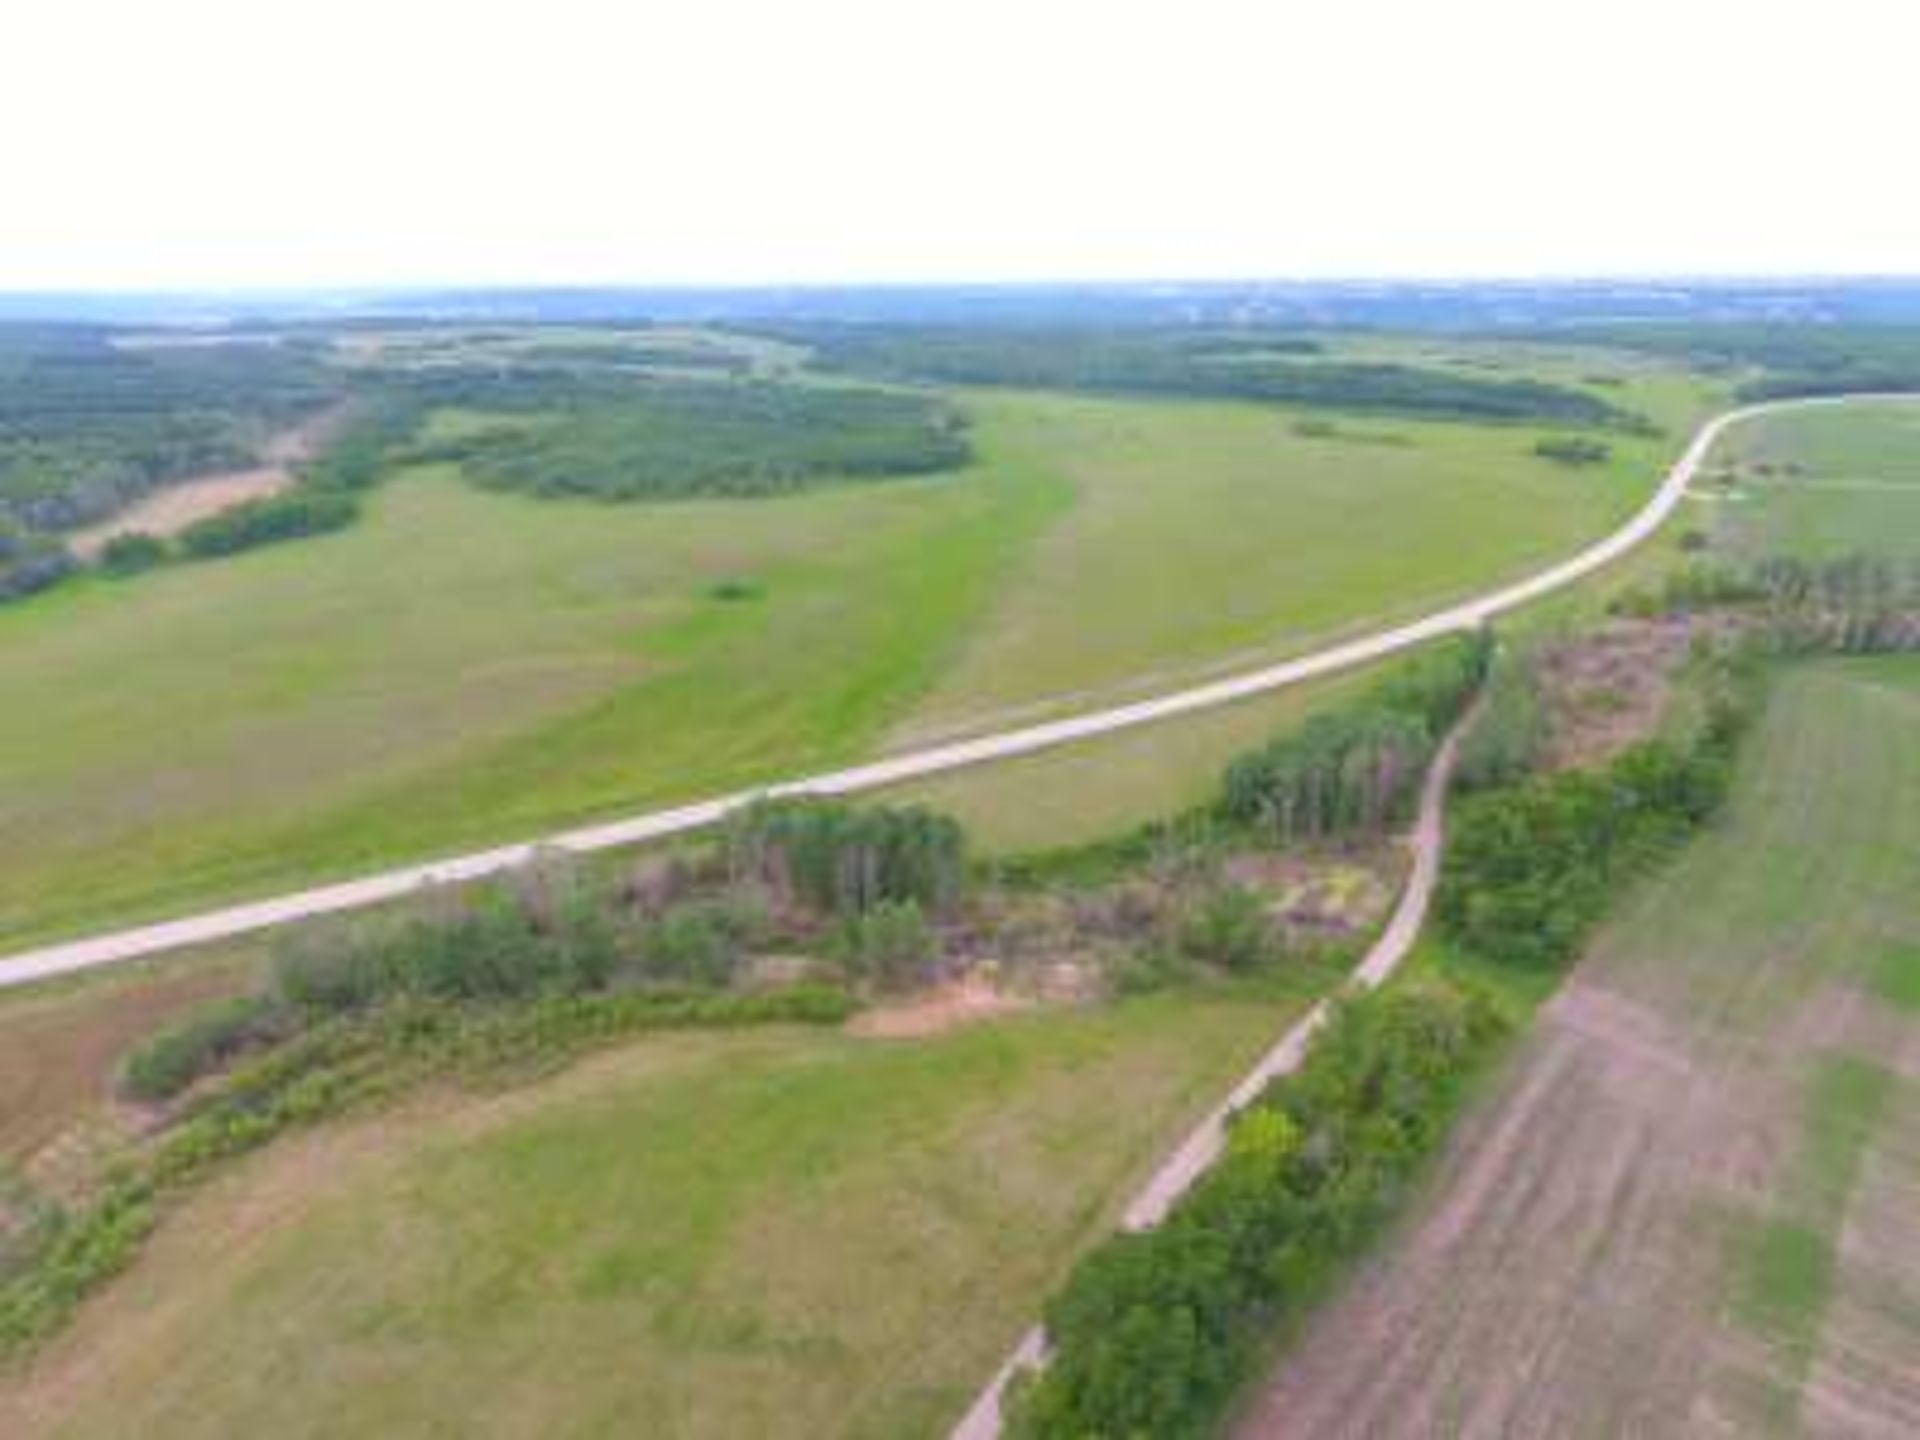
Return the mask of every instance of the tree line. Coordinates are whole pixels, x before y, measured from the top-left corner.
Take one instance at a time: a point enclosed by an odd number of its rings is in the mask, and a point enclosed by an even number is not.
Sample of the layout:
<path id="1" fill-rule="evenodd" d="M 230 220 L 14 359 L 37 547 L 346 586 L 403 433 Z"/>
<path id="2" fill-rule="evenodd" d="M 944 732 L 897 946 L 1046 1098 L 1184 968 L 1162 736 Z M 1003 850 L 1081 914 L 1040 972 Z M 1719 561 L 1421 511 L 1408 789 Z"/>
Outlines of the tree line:
<path id="1" fill-rule="evenodd" d="M 1329 1277 L 1363 1248 L 1405 1201 L 1411 1179 L 1442 1139 L 1470 1080 L 1496 1050 L 1508 1027 L 1489 1000 L 1436 979 L 1342 1002 L 1296 1072 L 1278 1080 L 1233 1120 L 1226 1153 L 1155 1229 L 1117 1234 L 1082 1258 L 1044 1313 L 1051 1354 L 1047 1368 L 1013 1394 L 1009 1429 L 1020 1440 L 1144 1437 L 1167 1440 L 1212 1436 L 1237 1392 L 1266 1361 L 1270 1334 L 1297 1317 L 1324 1291 Z"/>
<path id="2" fill-rule="evenodd" d="M 1218 809 L 1230 823 L 1257 831 L 1267 842 L 1281 846 L 1354 832 L 1376 832 L 1407 814 L 1435 748 L 1478 690 L 1486 674 L 1493 642 L 1489 633 L 1451 639 L 1415 657 L 1355 703 L 1314 716 L 1298 730 L 1232 760 L 1223 776 Z"/>
<path id="3" fill-rule="evenodd" d="M 1587 391 L 1532 379 L 1466 375 L 1407 364 L 1318 358 L 1319 343 L 1283 333 L 1170 329 L 1020 329 L 862 325 L 782 326 L 772 333 L 811 346 L 826 367 L 882 378 L 1100 392 L 1222 398 L 1482 421 L 1543 421 L 1586 426 L 1645 429 L 1646 421 Z"/>

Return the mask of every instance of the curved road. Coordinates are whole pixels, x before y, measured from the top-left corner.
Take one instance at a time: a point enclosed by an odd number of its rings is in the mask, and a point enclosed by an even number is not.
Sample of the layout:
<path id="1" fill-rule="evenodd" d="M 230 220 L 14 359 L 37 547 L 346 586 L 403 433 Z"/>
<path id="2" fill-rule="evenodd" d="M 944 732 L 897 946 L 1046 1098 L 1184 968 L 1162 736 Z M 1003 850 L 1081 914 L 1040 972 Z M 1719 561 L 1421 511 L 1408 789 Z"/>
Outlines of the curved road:
<path id="1" fill-rule="evenodd" d="M 1215 1109 L 1208 1113 L 1152 1175 L 1124 1212 L 1120 1224 L 1126 1230 L 1147 1230 L 1159 1224 L 1182 1195 L 1214 1164 L 1224 1149 L 1233 1116 L 1260 1095 L 1272 1081 L 1299 1068 L 1312 1039 L 1330 1017 L 1335 996 L 1322 999 L 1280 1037 Z M 1477 703 L 1451 732 L 1435 756 L 1423 783 L 1415 825 L 1407 838 L 1414 861 L 1388 924 L 1349 978 L 1346 989 L 1371 990 L 1393 975 L 1418 938 L 1439 872 L 1444 836 L 1444 804 L 1460 742 L 1478 712 Z M 1001 1432 L 1001 1402 L 1007 1385 L 1022 1371 L 1045 1366 L 1048 1352 L 1043 1328 L 1030 1328 L 951 1433 L 950 1440 L 994 1440 Z"/>
<path id="2" fill-rule="evenodd" d="M 392 870 L 381 874 L 165 922 L 33 949 L 0 958 L 0 988 L 226 939 L 256 930 L 390 901 L 425 886 L 476 880 L 524 864 L 541 849 L 583 853 L 644 842 L 706 828 L 747 802 L 766 797 L 845 795 L 1044 749 L 1210 708 L 1297 684 L 1384 657 L 1448 634 L 1476 628 L 1495 616 L 1572 584 L 1629 551 L 1650 536 L 1674 509 L 1709 450 L 1727 428 L 1754 415 L 1790 407 L 1843 403 L 1865 395 L 1775 401 L 1724 412 L 1701 426 L 1648 503 L 1624 527 L 1559 564 L 1519 581 L 1419 619 L 1301 657 L 1151 699 L 905 754 L 829 773 L 561 833 L 536 841 Z"/>

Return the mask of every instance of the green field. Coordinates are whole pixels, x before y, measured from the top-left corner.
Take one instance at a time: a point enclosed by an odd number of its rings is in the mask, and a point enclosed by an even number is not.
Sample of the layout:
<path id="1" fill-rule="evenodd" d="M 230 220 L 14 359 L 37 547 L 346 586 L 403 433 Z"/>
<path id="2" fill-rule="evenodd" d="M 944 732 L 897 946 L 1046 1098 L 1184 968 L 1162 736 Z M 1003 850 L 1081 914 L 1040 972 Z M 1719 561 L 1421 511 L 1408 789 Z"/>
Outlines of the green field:
<path id="1" fill-rule="evenodd" d="M 1713 504 L 1713 535 L 1736 553 L 1750 556 L 1784 552 L 1822 560 L 1862 551 L 1899 558 L 1920 554 L 1920 403 L 1892 402 L 1824 406 L 1770 415 L 1738 430 L 1716 453 L 1715 462 L 1736 467 L 1734 496 Z"/>
<path id="2" fill-rule="evenodd" d="M 1610 466 L 1569 469 L 1533 456 L 1530 428 L 1340 420 L 1333 436 L 1302 434 L 1293 415 L 1249 405 L 967 393 L 979 463 L 961 473 L 773 499 L 611 506 L 479 493 L 445 467 L 408 470 L 376 492 L 354 530 L 212 565 L 179 567 L 123 584 L 89 582 L 0 613 L 0 682 L 17 702 L 0 710 L 0 944 L 14 944 L 272 890 L 790 774 L 916 740 L 1169 684 L 1424 608 L 1561 554 L 1629 512 L 1675 442 L 1626 439 Z M 1109 750 L 1123 783 L 1087 787 L 1088 762 L 1069 755 L 1033 763 L 1071 778 L 1036 808 L 989 773 L 939 788 L 1007 844 L 1054 844 L 1165 813 L 1261 724 L 1252 711 L 1196 730 L 1141 775 L 1123 741 Z M 1690 384 L 1661 373 L 1622 393 L 1678 433 L 1701 400 Z M 1269 703 L 1280 720 L 1300 713 L 1289 698 Z"/>
<path id="3" fill-rule="evenodd" d="M 686 1436 L 940 1435 L 1078 1253 L 1106 1228 L 1134 1182 L 1303 1002 L 1224 990 L 1041 1013 L 907 1043 L 792 1031 L 656 1037 L 499 1096 L 452 1097 L 289 1141 L 231 1171 L 169 1222 L 143 1259 L 26 1373 L 0 1382 L 0 1431 L 68 1436 L 645 1434 Z"/>

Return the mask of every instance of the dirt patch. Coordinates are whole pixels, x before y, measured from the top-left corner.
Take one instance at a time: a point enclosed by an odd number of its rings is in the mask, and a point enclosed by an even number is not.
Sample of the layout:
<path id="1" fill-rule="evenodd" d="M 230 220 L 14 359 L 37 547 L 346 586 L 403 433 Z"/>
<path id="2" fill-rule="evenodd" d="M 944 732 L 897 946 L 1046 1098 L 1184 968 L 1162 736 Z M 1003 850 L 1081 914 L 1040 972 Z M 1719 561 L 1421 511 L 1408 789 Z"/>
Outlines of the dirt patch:
<path id="1" fill-rule="evenodd" d="M 847 1025 L 850 1033 L 873 1038 L 917 1038 L 939 1033 L 963 1025 L 984 1021 L 1025 1007 L 1029 1003 L 1002 993 L 989 975 L 971 974 L 912 999 L 875 1006 L 854 1016 Z"/>
<path id="2" fill-rule="evenodd" d="M 109 1099 L 113 1072 L 127 1049 L 180 1011 L 213 997 L 237 992 L 246 983 L 233 969 L 193 968 L 16 1001 L 0 1008 L 0 1163 L 22 1164 L 98 1113 Z"/>
<path id="3" fill-rule="evenodd" d="M 1645 620 L 1617 620 L 1573 639 L 1541 646 L 1534 669 L 1547 715 L 1548 735 L 1546 765 L 1554 770 L 1603 764 L 1624 749 L 1655 734 L 1665 714 L 1675 675 L 1690 653 L 1696 627 L 1686 617 Z"/>
<path id="4" fill-rule="evenodd" d="M 296 483 L 295 467 L 312 457 L 341 423 L 343 412 L 336 408 L 308 419 L 298 426 L 275 435 L 265 446 L 261 465 L 250 469 L 197 476 L 172 483 L 147 495 L 109 519 L 67 536 L 68 548 L 82 561 L 90 561 L 115 537 L 134 533 L 169 538 L 199 521 L 245 502 L 279 494 Z"/>

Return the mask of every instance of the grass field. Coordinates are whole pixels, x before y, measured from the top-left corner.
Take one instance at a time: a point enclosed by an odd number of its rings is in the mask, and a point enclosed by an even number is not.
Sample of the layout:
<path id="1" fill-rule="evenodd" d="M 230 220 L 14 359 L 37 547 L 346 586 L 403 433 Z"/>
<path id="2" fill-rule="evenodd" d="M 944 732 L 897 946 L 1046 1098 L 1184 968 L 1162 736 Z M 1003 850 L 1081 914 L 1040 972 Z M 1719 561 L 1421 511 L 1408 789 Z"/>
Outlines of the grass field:
<path id="1" fill-rule="evenodd" d="M 1287 1435 L 1391 1423 L 1428 1433 L 1909 1434 L 1920 1424 L 1920 1220 L 1910 1200 L 1920 1179 L 1920 1016 L 1905 999 L 1920 989 L 1920 902 L 1910 862 L 1920 847 L 1920 660 L 1809 662 L 1783 673 L 1769 711 L 1745 752 L 1727 817 L 1632 899 L 1542 1015 L 1536 1035 L 1469 1121 L 1415 1219 L 1314 1326 L 1273 1382 L 1263 1414 L 1291 1416 Z"/>
<path id="2" fill-rule="evenodd" d="M 1714 535 L 1736 553 L 1752 555 L 1787 552 L 1819 559 L 1863 551 L 1900 558 L 1920 555 L 1920 403 L 1892 402 L 1813 408 L 1768 416 L 1736 432 L 1716 454 L 1716 461 L 1737 466 L 1736 497 L 1714 505 Z"/>
<path id="3" fill-rule="evenodd" d="M 1672 441 L 1634 441 L 1608 466 L 1570 471 L 1532 456 L 1530 430 L 1352 420 L 1330 437 L 1299 434 L 1291 417 L 1250 407 L 987 393 L 969 397 L 982 463 L 958 476 L 836 489 L 790 499 L 619 507 L 478 493 L 441 468 L 406 472 L 374 496 L 366 522 L 342 535 L 118 584 L 88 583 L 0 614 L 0 683 L 22 702 L 0 709 L 0 946 L 176 911 L 793 773 L 928 736 L 1158 686 L 1422 608 L 1557 555 L 1611 525 L 1643 495 Z M 1041 804 L 986 770 L 938 788 L 1006 844 L 1057 844 L 1164 812 L 1266 724 L 1298 716 L 1300 700 L 1112 745 L 1107 766 L 1070 754 L 1033 762 L 1025 775 L 1059 777 Z M 1683 429 L 1699 392 L 1659 375 L 1633 401 Z M 751 580 L 744 601 L 715 595 L 728 579 Z"/>
<path id="4" fill-rule="evenodd" d="M 1303 1003 L 1268 993 L 1172 994 L 1101 1009 L 1045 1012 L 909 1043 L 790 1031 L 655 1038 L 500 1095 L 432 1099 L 407 1111 L 294 1139 L 235 1169 L 168 1222 L 144 1258 L 26 1373 L 0 1381 L 0 1432 L 22 1436 L 419 1435 L 901 1436 L 942 1434 L 1080 1249 L 1106 1227 L 1133 1181 Z"/>
<path id="5" fill-rule="evenodd" d="M 972 405 L 1007 454 L 1066 478 L 1078 503 L 1024 555 L 961 658 L 898 734 L 916 739 L 1031 715 L 1065 698 L 1084 702 L 1167 688 L 1185 679 L 1302 650 L 1328 638 L 1424 611 L 1565 555 L 1620 522 L 1645 498 L 1672 442 L 1621 441 L 1613 463 L 1573 470 L 1533 456 L 1534 430 L 1366 418 L 1337 422 L 1332 436 L 1302 432 L 1315 416 L 1242 404 L 1134 403 L 1062 398 L 1042 405 L 980 393 Z"/>

